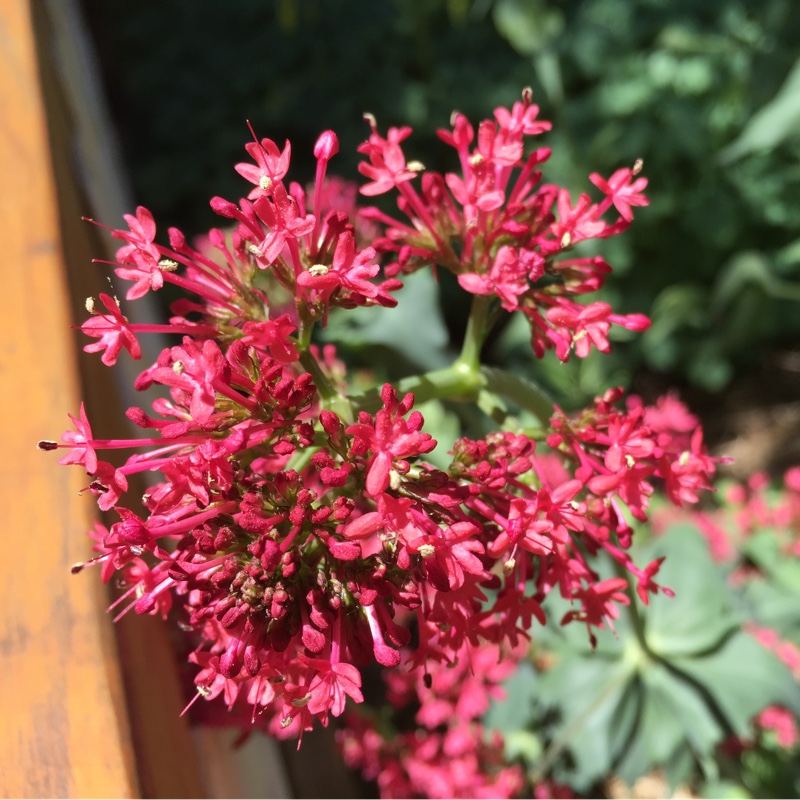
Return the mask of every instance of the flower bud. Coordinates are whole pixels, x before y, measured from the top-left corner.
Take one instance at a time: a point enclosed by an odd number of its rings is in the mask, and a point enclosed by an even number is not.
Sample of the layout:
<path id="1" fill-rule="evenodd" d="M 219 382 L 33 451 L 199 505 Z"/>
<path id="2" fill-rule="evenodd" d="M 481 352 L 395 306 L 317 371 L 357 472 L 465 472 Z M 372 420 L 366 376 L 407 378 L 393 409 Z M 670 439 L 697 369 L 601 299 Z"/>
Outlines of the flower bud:
<path id="1" fill-rule="evenodd" d="M 329 130 L 322 133 L 319 137 L 314 147 L 314 155 L 316 159 L 328 160 L 338 153 L 339 149 L 339 145 L 337 136 L 333 131 Z"/>

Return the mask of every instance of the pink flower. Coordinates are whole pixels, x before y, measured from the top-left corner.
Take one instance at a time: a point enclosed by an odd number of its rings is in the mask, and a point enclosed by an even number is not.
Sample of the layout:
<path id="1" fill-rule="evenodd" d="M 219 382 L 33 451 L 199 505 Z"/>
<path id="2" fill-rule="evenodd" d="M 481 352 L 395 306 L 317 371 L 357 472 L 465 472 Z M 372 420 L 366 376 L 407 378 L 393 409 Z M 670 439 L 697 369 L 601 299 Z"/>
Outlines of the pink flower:
<path id="1" fill-rule="evenodd" d="M 398 302 L 386 292 L 386 288 L 395 289 L 403 285 L 396 281 L 388 281 L 381 285 L 377 285 L 370 280 L 378 274 L 380 268 L 374 261 L 377 252 L 371 246 L 356 254 L 354 235 L 346 230 L 339 236 L 331 267 L 320 265 L 313 266 L 307 271 L 300 274 L 297 279 L 298 286 L 320 293 L 319 298 L 326 306 L 331 304 L 331 296 L 338 289 L 359 299 L 369 300 L 386 307 L 393 307 Z"/>
<path id="2" fill-rule="evenodd" d="M 371 179 L 370 183 L 363 185 L 360 190 L 363 195 L 372 196 L 384 193 L 401 184 L 414 178 L 416 173 L 408 169 L 400 143 L 412 133 L 411 127 L 390 128 L 385 140 L 378 134 L 373 119 L 371 121 L 373 131 L 367 142 L 358 147 L 358 152 L 368 155 L 370 163 L 361 162 L 358 166 L 359 172 Z"/>
<path id="3" fill-rule="evenodd" d="M 247 197 L 252 200 L 269 193 L 275 184 L 283 179 L 288 171 L 291 152 L 291 144 L 287 139 L 282 153 L 271 139 L 263 138 L 260 143 L 256 141 L 247 143 L 245 147 L 248 153 L 256 162 L 256 166 L 246 163 L 239 163 L 235 165 L 235 170 L 247 180 L 256 186 Z"/>
<path id="4" fill-rule="evenodd" d="M 212 340 L 207 340 L 200 346 L 189 337 L 184 337 L 183 344 L 166 351 L 162 354 L 165 358 L 152 373 L 152 379 L 164 385 L 173 387 L 188 398 L 188 407 L 193 418 L 198 422 L 207 422 L 216 409 L 216 385 L 222 374 L 225 364 L 225 359 L 218 345 Z"/>
<path id="5" fill-rule="evenodd" d="M 429 434 L 421 432 L 424 419 L 418 411 L 412 412 L 407 420 L 403 418 L 413 406 L 413 395 L 407 394 L 399 403 L 395 391 L 390 384 L 385 384 L 381 392 L 384 408 L 377 413 L 373 421 L 368 415 L 362 413 L 359 417 L 359 422 L 349 427 L 346 431 L 354 436 L 360 447 L 370 450 L 372 454 L 369 460 L 366 481 L 366 492 L 375 498 L 389 487 L 391 469 L 408 470 L 407 462 L 394 463 L 395 461 L 430 452 L 437 444 Z"/>
<path id="6" fill-rule="evenodd" d="M 297 657 L 302 663 L 317 672 L 308 687 L 309 696 L 307 707 L 309 712 L 314 715 L 331 713 L 337 717 L 343 713 L 347 695 L 357 703 L 364 702 L 361 690 L 361 675 L 356 667 L 342 662 L 333 664 L 328 660 L 320 658 L 312 658 L 301 654 Z"/>
<path id="7" fill-rule="evenodd" d="M 510 246 L 503 246 L 498 251 L 488 275 L 481 275 L 474 273 L 466 273 L 458 275 L 458 282 L 465 290 L 475 294 L 484 295 L 495 294 L 500 298 L 502 307 L 508 311 L 512 311 L 519 307 L 519 297 L 529 289 L 528 279 L 536 281 L 544 273 L 544 260 L 538 253 L 521 249 L 519 252 Z"/>
<path id="8" fill-rule="evenodd" d="M 268 352 L 278 363 L 285 364 L 293 363 L 299 358 L 299 354 L 294 344 L 288 338 L 290 334 L 296 330 L 296 326 L 290 319 L 287 313 L 274 320 L 258 321 L 246 321 L 242 328 L 243 336 L 242 341 L 249 345 Z"/>
<path id="9" fill-rule="evenodd" d="M 484 545 L 476 538 L 480 531 L 475 523 L 465 520 L 450 526 L 438 536 L 425 535 L 413 541 L 411 549 L 423 556 L 424 569 L 431 584 L 444 591 L 459 589 L 465 583 L 465 572 L 474 576 L 483 576 L 487 573 L 477 554 L 484 554 Z"/>
<path id="10" fill-rule="evenodd" d="M 688 503 L 692 504 L 698 502 L 698 491 L 711 489 L 710 480 L 716 470 L 716 463 L 729 463 L 731 459 L 724 457 L 713 457 L 708 455 L 703 443 L 703 430 L 697 427 L 691 438 L 690 447 L 682 452 L 676 462 L 663 459 L 660 471 L 666 482 L 666 489 L 669 497 L 678 506 Z"/>
<path id="11" fill-rule="evenodd" d="M 547 535 L 554 528 L 553 521 L 539 518 L 539 507 L 538 498 L 531 501 L 520 498 L 514 498 L 510 501 L 510 505 L 507 523 L 489 547 L 488 553 L 497 558 L 508 549 L 517 545 L 535 555 L 546 555 L 552 551 L 552 541 Z"/>
<path id="12" fill-rule="evenodd" d="M 132 358 L 137 360 L 141 358 L 141 349 L 135 335 L 129 326 L 128 320 L 122 314 L 117 300 L 102 292 L 99 297 L 109 314 L 95 313 L 81 327 L 82 333 L 95 338 L 100 338 L 99 342 L 88 344 L 83 348 L 86 353 L 103 352 L 101 360 L 106 366 L 111 366 L 116 363 L 118 357 L 123 347 L 128 351 Z"/>
<path id="13" fill-rule="evenodd" d="M 755 721 L 757 725 L 763 729 L 774 731 L 779 745 L 786 749 L 793 749 L 800 738 L 797 722 L 793 714 L 787 709 L 776 706 L 770 706 L 758 714 Z"/>
<path id="14" fill-rule="evenodd" d="M 598 173 L 592 173 L 589 178 L 601 191 L 609 197 L 624 220 L 628 222 L 632 221 L 633 217 L 631 206 L 645 206 L 649 205 L 649 199 L 642 193 L 649 181 L 643 177 L 632 180 L 635 174 L 633 170 L 626 168 L 618 169 L 606 182 Z"/>
<path id="15" fill-rule="evenodd" d="M 636 415 L 613 415 L 608 421 L 607 435 L 609 446 L 604 458 L 605 466 L 613 472 L 617 472 L 632 465 L 635 459 L 647 458 L 653 454 L 655 447 L 648 429 L 638 425 L 640 418 Z"/>
<path id="16" fill-rule="evenodd" d="M 510 113 L 506 108 L 499 107 L 495 109 L 494 116 L 502 130 L 511 136 L 538 135 L 553 128 L 551 122 L 543 120 L 538 120 L 539 106 L 530 103 L 530 97 L 525 97 L 523 102 L 515 102 Z"/>
<path id="17" fill-rule="evenodd" d="M 79 419 L 67 414 L 77 430 L 65 432 L 62 436 L 62 441 L 73 446 L 69 452 L 60 458 L 58 463 L 63 465 L 72 464 L 82 464 L 90 475 L 97 473 L 98 461 L 94 446 L 92 432 L 83 401 L 80 406 Z"/>
<path id="18" fill-rule="evenodd" d="M 585 194 L 581 194 L 575 206 L 571 207 L 569 192 L 565 189 L 560 189 L 557 197 L 558 221 L 552 224 L 551 231 L 557 240 L 562 243 L 562 247 L 568 246 L 584 239 L 596 237 L 606 229 L 606 224 L 599 217 L 599 207 L 592 204 L 591 198 Z"/>
<path id="19" fill-rule="evenodd" d="M 548 310 L 546 314 L 547 319 L 551 324 L 568 332 L 569 339 L 574 343 L 576 355 L 580 358 L 587 358 L 592 344 L 600 351 L 606 353 L 611 350 L 607 337 L 610 327 L 609 317 L 612 311 L 608 303 L 596 302 L 584 307 L 564 300 L 561 304 Z M 567 340 L 563 339 L 557 343 L 556 354 L 561 361 L 568 361 L 570 348 L 563 343 Z"/>
<path id="20" fill-rule="evenodd" d="M 603 627 L 605 620 L 613 630 L 612 620 L 618 618 L 620 614 L 618 605 L 630 605 L 630 600 L 627 594 L 623 591 L 627 586 L 627 580 L 620 578 L 611 578 L 586 587 L 576 589 L 573 593 L 573 599 L 581 602 L 581 609 L 567 612 L 561 622 L 562 626 L 573 620 L 579 620 L 585 622 L 587 627 L 592 626 Z M 594 635 L 590 633 L 590 637 L 594 642 Z"/>
<path id="21" fill-rule="evenodd" d="M 194 634 L 198 696 L 221 697 L 239 723 L 254 725 L 287 739 L 343 713 L 348 699 L 362 703 L 360 666 L 402 667 L 391 679 L 390 699 L 399 705 L 419 698 L 418 729 L 387 742 L 363 728 L 350 753 L 389 794 L 487 797 L 519 794 L 523 772 L 504 763 L 502 737 L 486 734 L 476 722 L 526 649 L 534 620 L 546 624 L 542 602 L 554 590 L 575 604 L 562 622 L 582 621 L 589 630 L 614 622 L 633 579 L 642 600 L 657 591 L 658 559 L 640 569 L 627 554 L 634 533 L 627 518 L 644 519 L 653 477 L 663 478 L 675 503 L 694 502 L 717 464 L 672 404 L 652 412 L 638 404 L 617 412 L 622 390 L 610 390 L 573 417 L 542 412 L 536 432 L 493 432 L 480 441 L 456 441 L 451 466 L 439 470 L 423 460 L 436 446 L 410 393 L 400 399 L 390 384 L 383 385 L 379 409 L 333 353 L 310 344 L 332 306 L 395 305 L 396 276 L 425 268 L 451 271 L 467 291 L 486 297 L 483 338 L 500 308 L 525 313 L 537 357 L 554 348 L 559 359 L 609 348 L 610 325 L 645 330 L 645 316 L 615 314 L 607 303 L 579 299 L 599 289 L 611 269 L 599 256 L 561 257 L 578 240 L 613 235 L 625 228 L 645 184 L 623 170 L 596 184 L 608 194 L 599 205 L 583 193 L 573 208 L 568 191 L 540 181 L 547 148 L 529 149 L 529 139 L 547 129 L 527 90 L 520 102 L 473 126 L 460 114 L 442 138 L 456 149 L 461 173 L 429 173 L 402 153 L 410 128 L 391 128 L 384 139 L 375 128 L 362 148 L 363 196 L 397 190 L 397 215 L 373 208 L 363 214 L 374 229 L 364 247 L 353 219 L 355 199 L 326 180 L 327 163 L 339 148 L 335 133 L 326 130 L 314 145 L 315 181 L 307 190 L 287 180 L 291 150 L 266 139 L 246 145 L 253 162 L 235 167 L 255 188 L 237 204 L 215 197 L 211 208 L 235 224 L 232 231 L 212 230 L 196 248 L 175 228 L 166 245 L 155 245 L 156 223 L 144 207 L 125 218 L 130 230 L 111 232 L 121 243 L 114 268 L 133 283 L 129 299 L 169 284 L 190 294 L 172 303 L 170 325 L 131 325 L 110 295 L 99 296 L 104 309 L 81 326 L 106 365 L 116 361 L 123 348 L 139 358 L 138 333 L 165 333 L 184 337 L 138 376 L 134 387 L 167 386 L 148 411 L 131 407 L 127 417 L 145 432 L 139 439 L 95 440 L 83 407 L 62 442 L 40 441 L 41 450 L 66 449 L 61 463 L 79 464 L 92 474 L 89 488 L 104 511 L 118 506 L 119 522 L 93 533 L 104 580 L 116 573 L 128 584 L 120 614 L 182 614 Z M 451 369 L 413 379 L 444 402 L 465 395 L 457 363 Z M 742 495 L 749 520 L 794 519 L 794 505 L 775 510 L 763 503 L 762 488 L 753 483 Z M 147 488 L 139 514 L 121 506 L 131 475 L 161 473 Z M 603 549 L 627 575 L 599 582 L 593 560 Z M 98 459 L 97 451 L 135 448 L 120 467 Z M 773 641 L 780 657 L 797 667 L 798 652 Z M 611 226 L 600 218 L 614 203 L 622 216 Z M 485 395 L 496 386 L 491 372 L 483 371 Z M 511 388 L 509 400 L 527 405 L 524 394 Z"/>
<path id="22" fill-rule="evenodd" d="M 157 260 L 160 252 L 153 244 L 156 232 L 156 227 L 154 219 L 150 211 L 142 206 L 138 206 L 135 216 L 127 214 L 122 216 L 129 226 L 130 231 L 114 230 L 111 235 L 129 243 L 118 249 L 116 255 L 119 260 L 123 261 L 132 257 L 137 253 L 147 253 Z"/>
<path id="23" fill-rule="evenodd" d="M 253 207 L 258 217 L 266 226 L 268 231 L 262 241 L 257 246 L 259 267 L 264 268 L 272 264 L 278 259 L 287 243 L 298 239 L 311 233 L 315 225 L 314 215 L 303 215 L 298 207 L 297 203 L 287 192 L 282 183 L 277 183 L 271 193 L 271 198 L 263 194 L 255 201 Z"/>

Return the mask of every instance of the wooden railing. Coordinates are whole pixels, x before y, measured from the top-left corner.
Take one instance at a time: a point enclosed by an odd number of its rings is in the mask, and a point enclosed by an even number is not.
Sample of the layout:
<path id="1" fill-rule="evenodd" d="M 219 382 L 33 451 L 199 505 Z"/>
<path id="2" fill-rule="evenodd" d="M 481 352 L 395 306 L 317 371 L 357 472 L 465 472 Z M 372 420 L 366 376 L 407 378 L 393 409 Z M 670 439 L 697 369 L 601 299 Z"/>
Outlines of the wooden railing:
<path id="1" fill-rule="evenodd" d="M 115 632 L 105 611 L 109 598 L 97 575 L 71 576 L 70 564 L 90 558 L 91 540 L 85 535 L 97 515 L 92 496 L 79 494 L 88 479 L 79 470 L 59 467 L 55 455 L 37 451 L 36 440 L 59 437 L 83 397 L 97 425 L 109 433 L 119 429 L 121 417 L 113 383 L 97 361 L 81 354 L 69 326 L 84 316 L 83 299 L 108 284 L 90 257 L 104 251 L 92 226 L 79 221 L 86 208 L 70 142 L 71 118 L 47 52 L 47 23 L 45 6 L 20 0 L 0 3 L 0 205 L 3 330 L 0 357 L 3 456 L 0 460 L 0 489 L 3 498 L 5 555 L 0 561 L 0 793 L 4 796 L 76 797 L 205 796 L 187 721 L 178 717 L 183 701 L 165 627 L 129 616 Z"/>

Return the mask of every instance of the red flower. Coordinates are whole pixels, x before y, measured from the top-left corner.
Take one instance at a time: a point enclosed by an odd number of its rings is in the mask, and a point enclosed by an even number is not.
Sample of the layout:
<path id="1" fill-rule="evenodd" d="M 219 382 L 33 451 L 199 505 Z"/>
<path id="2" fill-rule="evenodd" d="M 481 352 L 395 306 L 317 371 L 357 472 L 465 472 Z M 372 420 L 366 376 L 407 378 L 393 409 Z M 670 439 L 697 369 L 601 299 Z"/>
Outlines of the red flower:
<path id="1" fill-rule="evenodd" d="M 406 421 L 403 416 L 413 407 L 413 395 L 409 393 L 398 403 L 395 389 L 389 384 L 385 384 L 381 392 L 384 408 L 377 413 L 374 419 L 365 414 L 359 415 L 359 422 L 347 428 L 347 432 L 353 435 L 360 448 L 371 451 L 366 480 L 366 492 L 375 498 L 389 487 L 391 469 L 408 470 L 408 463 L 400 460 L 430 452 L 438 444 L 429 434 L 421 432 L 424 419 L 418 411 L 412 412 Z"/>
<path id="2" fill-rule="evenodd" d="M 141 348 L 135 335 L 129 326 L 128 320 L 122 314 L 117 300 L 102 292 L 99 297 L 109 314 L 103 314 L 92 310 L 94 316 L 90 317 L 81 327 L 82 333 L 95 338 L 100 338 L 99 342 L 88 344 L 83 348 L 86 353 L 103 352 L 101 360 L 106 366 L 114 365 L 123 347 L 128 351 L 132 358 L 137 360 L 141 358 Z"/>
<path id="3" fill-rule="evenodd" d="M 309 712 L 316 715 L 331 713 L 337 717 L 343 713 L 347 695 L 357 703 L 364 702 L 361 690 L 361 675 L 356 667 L 342 662 L 333 664 L 328 660 L 320 658 L 313 658 L 300 654 L 297 660 L 317 672 L 308 687 L 309 697 L 307 707 Z"/>
<path id="4" fill-rule="evenodd" d="M 372 181 L 362 186 L 360 192 L 367 197 L 384 193 L 401 184 L 414 178 L 416 173 L 408 169 L 400 143 L 412 133 L 411 127 L 390 128 L 385 140 L 377 132 L 374 121 L 370 119 L 373 129 L 368 141 L 359 146 L 358 151 L 368 156 L 371 163 L 360 162 L 358 170 Z"/>
<path id="5" fill-rule="evenodd" d="M 291 145 L 287 139 L 282 153 L 271 139 L 263 138 L 260 143 L 256 141 L 247 143 L 245 147 L 248 153 L 256 162 L 256 166 L 246 163 L 239 163 L 235 165 L 235 170 L 247 180 L 257 187 L 249 193 L 248 198 L 252 200 L 269 193 L 275 184 L 283 179 L 287 175 L 291 153 Z"/>
<path id="6" fill-rule="evenodd" d="M 82 464 L 90 475 L 97 473 L 98 461 L 93 442 L 93 434 L 85 410 L 85 406 L 82 401 L 78 420 L 70 414 L 68 415 L 76 430 L 65 432 L 62 436 L 62 441 L 73 446 L 69 452 L 60 458 L 58 463 L 63 465 L 72 464 Z"/>
<path id="7" fill-rule="evenodd" d="M 645 206 L 649 205 L 649 199 L 642 193 L 649 181 L 643 177 L 631 181 L 635 174 L 633 170 L 626 168 L 618 169 L 606 182 L 598 173 L 592 173 L 589 178 L 602 192 L 608 196 L 624 220 L 630 222 L 634 218 L 630 206 Z"/>

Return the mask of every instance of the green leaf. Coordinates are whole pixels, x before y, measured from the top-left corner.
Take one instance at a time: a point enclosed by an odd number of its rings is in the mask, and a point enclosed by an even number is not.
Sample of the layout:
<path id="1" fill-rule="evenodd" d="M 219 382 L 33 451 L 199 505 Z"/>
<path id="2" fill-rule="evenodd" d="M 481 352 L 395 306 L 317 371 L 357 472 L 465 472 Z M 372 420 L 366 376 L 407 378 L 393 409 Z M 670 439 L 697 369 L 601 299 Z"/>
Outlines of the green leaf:
<path id="1" fill-rule="evenodd" d="M 356 350 L 381 345 L 400 354 L 411 364 L 426 370 L 442 367 L 450 363 L 452 355 L 447 353 L 449 334 L 442 318 L 438 302 L 439 288 L 430 270 L 422 270 L 408 277 L 403 288 L 394 294 L 398 301 L 398 306 L 392 310 L 376 306 L 339 310 L 331 314 L 328 326 L 320 331 L 323 340 L 352 348 Z"/>
<path id="2" fill-rule="evenodd" d="M 743 546 L 743 552 L 768 574 L 771 580 L 778 586 L 789 592 L 800 594 L 800 561 L 790 558 L 786 558 L 782 552 L 780 539 L 775 532 L 768 530 L 761 530 L 749 537 Z"/>
<path id="3" fill-rule="evenodd" d="M 722 738 L 725 732 L 702 697 L 694 687 L 660 663 L 655 663 L 643 672 L 643 680 L 647 690 L 648 705 L 659 712 L 655 719 L 670 717 L 675 720 L 682 736 L 695 753 L 711 753 Z M 669 748 L 660 745 L 665 760 L 670 754 Z M 653 732 L 656 737 L 660 736 L 657 727 Z"/>
<path id="4" fill-rule="evenodd" d="M 539 684 L 539 694 L 546 705 L 557 706 L 562 718 L 555 731 L 555 737 L 539 767 L 542 773 L 553 767 L 564 750 L 569 749 L 575 766 L 561 776 L 581 791 L 609 771 L 617 755 L 612 748 L 611 721 L 631 723 L 631 715 L 616 713 L 630 688 L 636 671 L 627 660 L 610 660 L 596 656 L 566 658 L 544 674 Z M 626 741 L 630 731 L 618 730 L 615 742 Z M 559 775 L 560 769 L 555 769 L 554 774 Z"/>
<path id="5" fill-rule="evenodd" d="M 784 637 L 793 634 L 800 634 L 800 599 L 797 592 L 788 591 L 767 579 L 754 579 L 747 582 L 742 590 L 743 598 L 751 610 L 751 614 L 758 623 L 775 629 Z"/>
<path id="6" fill-rule="evenodd" d="M 654 767 L 668 767 L 670 784 L 674 786 L 690 777 L 696 760 L 707 764 L 716 773 L 713 763 L 713 751 L 725 733 L 696 689 L 659 662 L 650 662 L 641 670 L 642 694 L 642 707 L 638 725 L 617 769 L 621 777 L 630 784 Z"/>
<path id="7" fill-rule="evenodd" d="M 696 760 L 694 755 L 688 746 L 677 748 L 671 759 L 663 765 L 664 775 L 666 781 L 669 788 L 673 790 L 679 785 L 694 777 L 696 770 Z"/>
<path id="8" fill-rule="evenodd" d="M 497 0 L 494 9 L 494 21 L 498 30 L 520 54 L 533 55 L 544 49 L 553 38 L 559 34 L 564 24 L 564 18 L 558 10 L 551 8 L 542 0 Z"/>
<path id="9" fill-rule="evenodd" d="M 728 163 L 753 152 L 772 149 L 786 140 L 797 136 L 800 131 L 800 60 L 797 60 L 774 98 L 754 114 L 740 135 L 721 152 L 719 159 L 721 163 Z"/>
<path id="10" fill-rule="evenodd" d="M 709 694 L 735 733 L 742 736 L 749 732 L 752 717 L 767 706 L 773 704 L 781 705 L 800 713 L 800 687 L 794 680 L 789 670 L 778 657 L 758 643 L 754 638 L 742 631 L 734 635 L 720 648 L 711 654 L 700 658 L 676 658 L 669 661 L 673 666 L 693 679 Z"/>
<path id="11" fill-rule="evenodd" d="M 729 306 L 735 296 L 740 293 L 745 286 L 753 284 L 762 288 L 765 292 L 769 293 L 770 287 L 774 280 L 769 261 L 763 253 L 756 251 L 745 251 L 736 254 L 728 261 L 719 274 L 712 293 L 711 312 L 716 313 Z"/>
<path id="12" fill-rule="evenodd" d="M 512 762 L 517 759 L 521 759 L 529 768 L 537 763 L 543 754 L 543 746 L 540 738 L 529 730 L 515 729 L 504 736 L 504 754 L 507 761 Z"/>
<path id="13" fill-rule="evenodd" d="M 483 725 L 487 728 L 499 730 L 505 736 L 517 730 L 527 728 L 530 724 L 533 713 L 533 701 L 539 691 L 539 678 L 531 663 L 527 661 L 522 661 L 515 671 L 502 685 L 506 696 L 501 700 L 493 700 L 487 713 L 483 718 Z"/>
<path id="14" fill-rule="evenodd" d="M 673 527 L 652 542 L 642 555 L 649 561 L 662 556 L 666 557 L 656 578 L 658 582 L 672 589 L 676 593 L 673 599 L 660 594 L 650 599 L 650 607 L 644 610 L 646 641 L 653 652 L 668 659 L 673 656 L 701 653 L 716 646 L 739 622 L 733 611 L 731 592 L 718 566 L 710 558 L 707 545 L 701 534 L 692 525 L 684 523 Z"/>
<path id="15" fill-rule="evenodd" d="M 752 796 L 745 787 L 732 781 L 721 780 L 705 783 L 702 790 L 702 797 L 707 798 L 717 798 L 723 800 L 746 800 Z"/>

